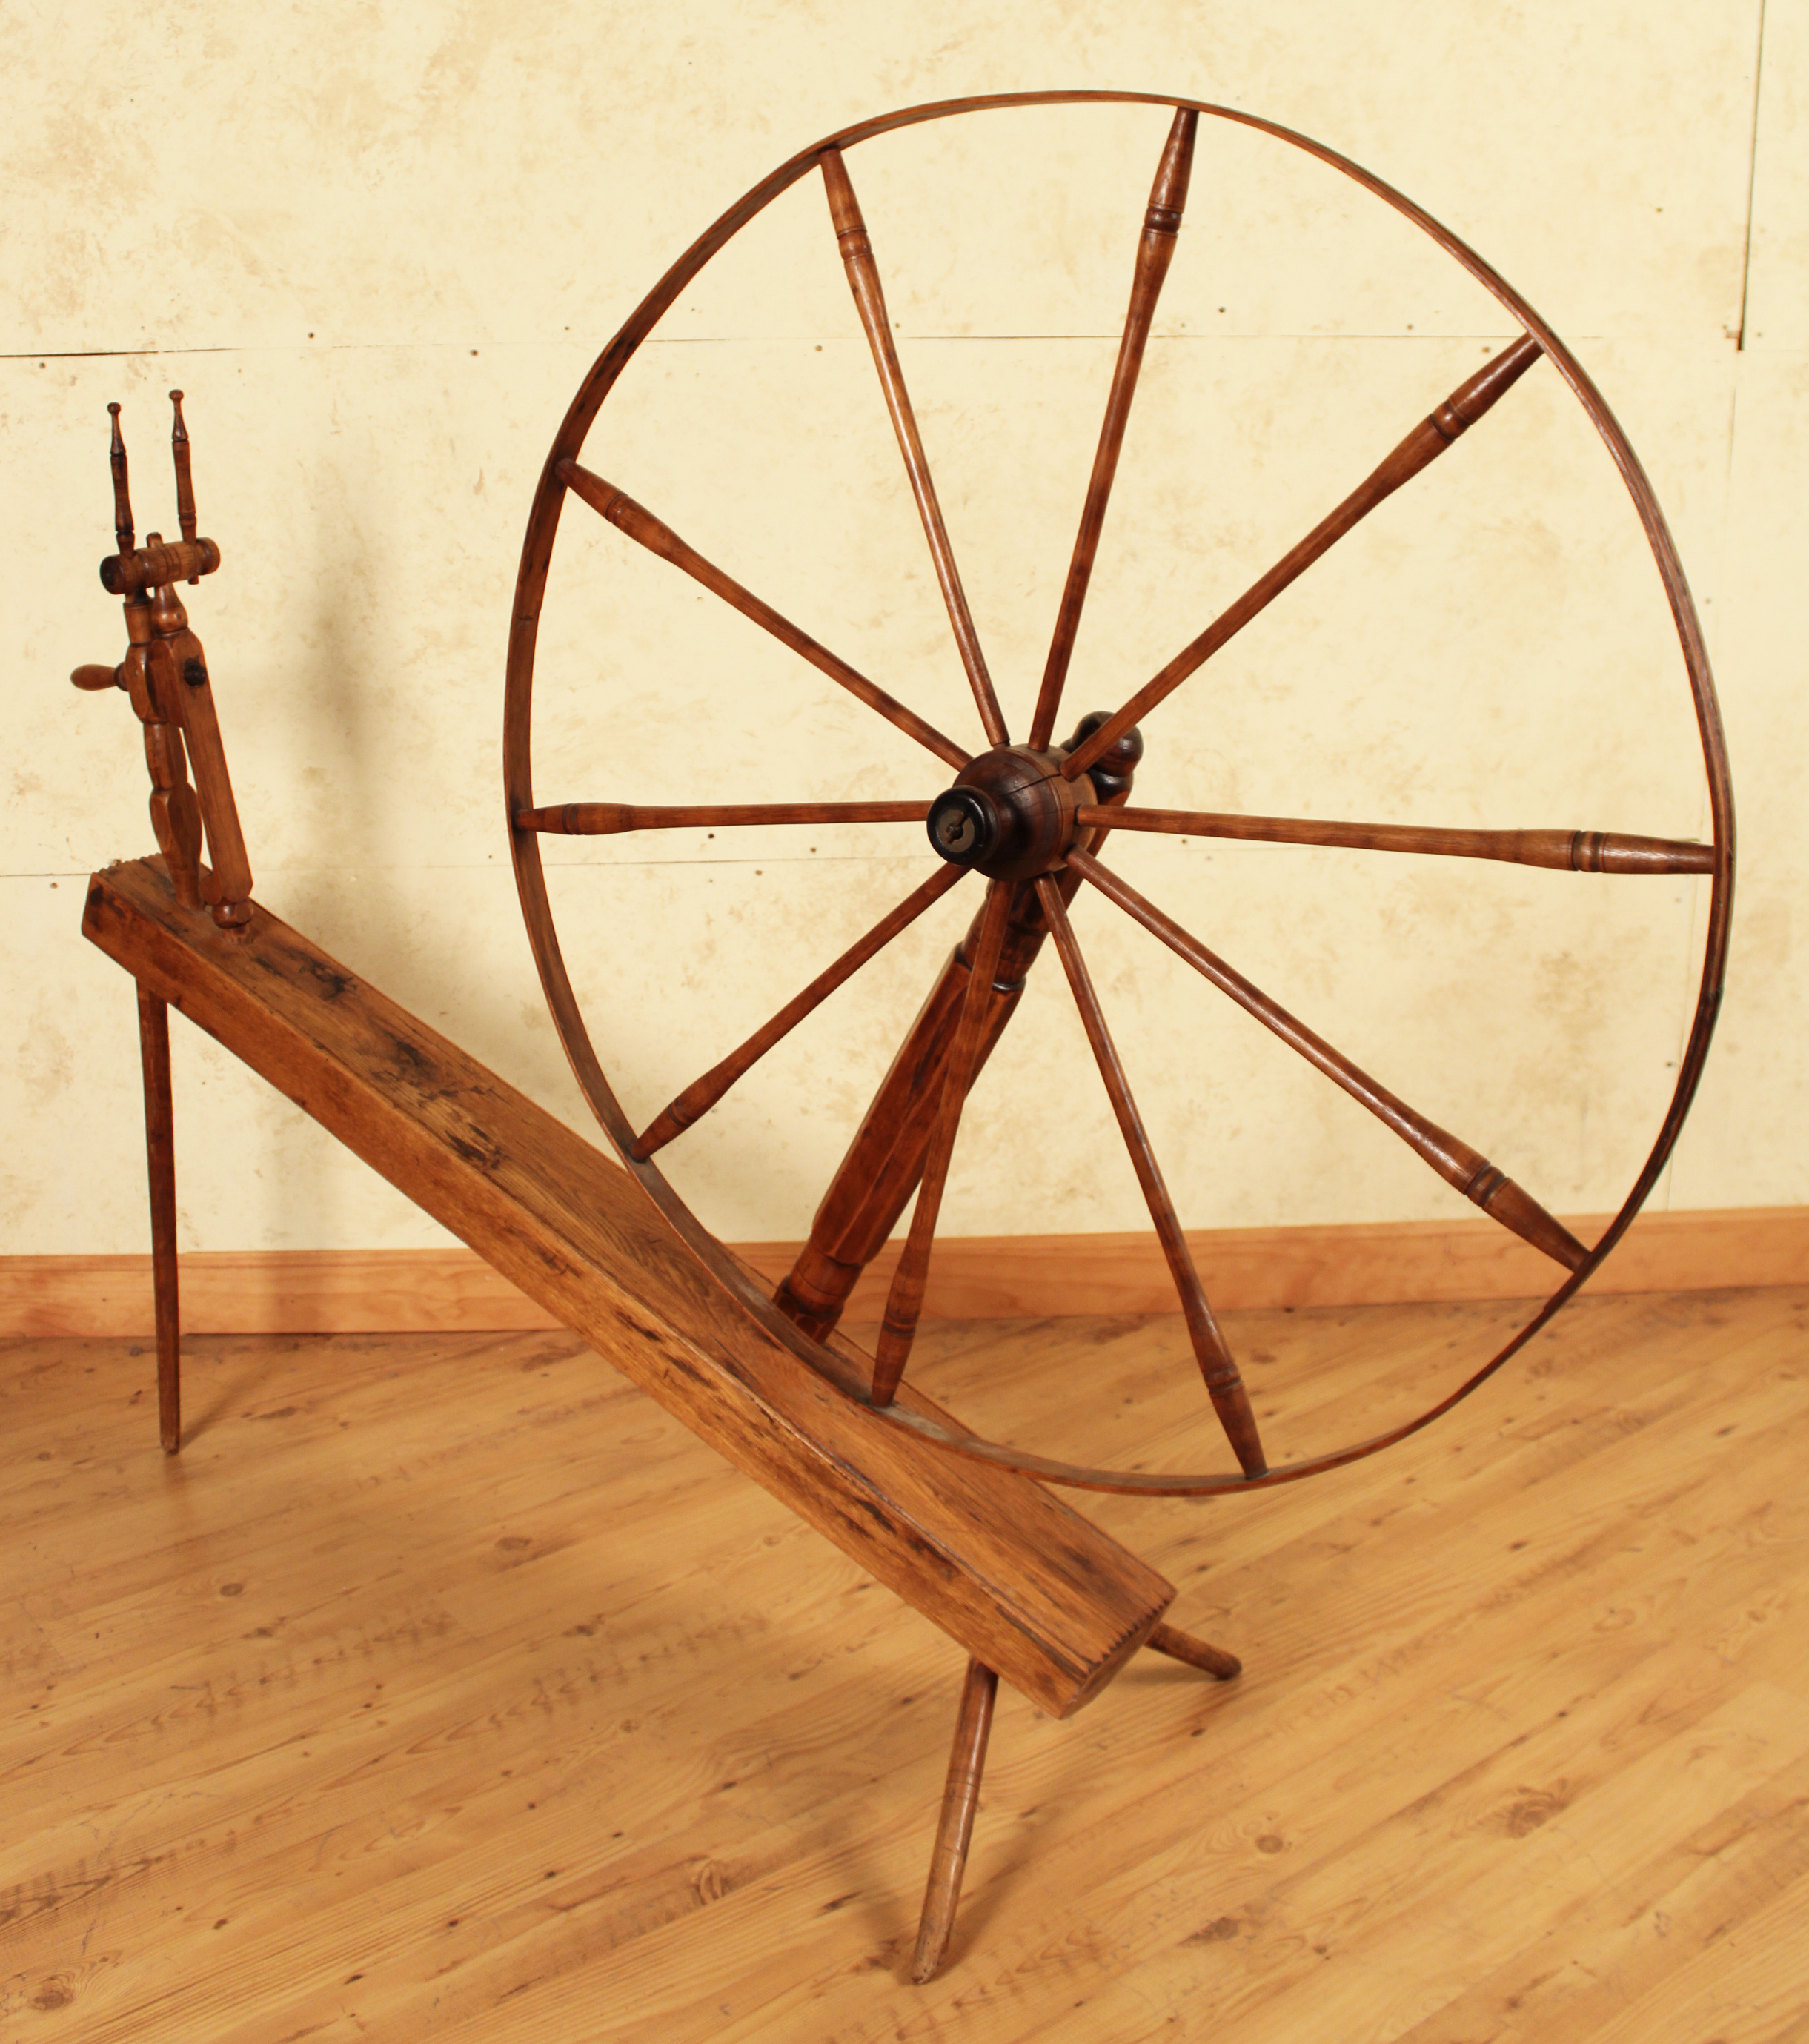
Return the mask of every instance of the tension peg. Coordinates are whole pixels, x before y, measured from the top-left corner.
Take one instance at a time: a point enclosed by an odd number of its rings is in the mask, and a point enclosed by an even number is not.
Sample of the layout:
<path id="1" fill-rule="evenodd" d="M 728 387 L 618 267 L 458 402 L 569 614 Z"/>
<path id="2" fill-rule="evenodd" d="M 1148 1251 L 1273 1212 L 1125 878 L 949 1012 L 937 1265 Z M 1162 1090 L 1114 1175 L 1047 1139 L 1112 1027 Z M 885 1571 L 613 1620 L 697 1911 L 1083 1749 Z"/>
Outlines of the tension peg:
<path id="1" fill-rule="evenodd" d="M 121 405 L 114 401 L 107 406 L 111 419 L 110 463 L 113 488 L 115 528 L 118 552 L 122 555 L 130 555 L 134 548 L 134 521 L 129 501 L 128 461 L 120 426 Z"/>
<path id="2" fill-rule="evenodd" d="M 179 525 L 182 540 L 193 544 L 197 537 L 197 517 L 190 465 L 190 444 L 182 410 L 183 391 L 175 388 L 168 393 L 173 409 L 171 441 Z M 190 584 L 198 583 L 198 574 L 188 576 Z"/>
<path id="3" fill-rule="evenodd" d="M 97 664 L 84 664 L 75 669 L 69 676 L 72 685 L 80 690 L 96 692 L 115 686 L 123 690 L 127 686 L 122 667 L 109 667 Z"/>

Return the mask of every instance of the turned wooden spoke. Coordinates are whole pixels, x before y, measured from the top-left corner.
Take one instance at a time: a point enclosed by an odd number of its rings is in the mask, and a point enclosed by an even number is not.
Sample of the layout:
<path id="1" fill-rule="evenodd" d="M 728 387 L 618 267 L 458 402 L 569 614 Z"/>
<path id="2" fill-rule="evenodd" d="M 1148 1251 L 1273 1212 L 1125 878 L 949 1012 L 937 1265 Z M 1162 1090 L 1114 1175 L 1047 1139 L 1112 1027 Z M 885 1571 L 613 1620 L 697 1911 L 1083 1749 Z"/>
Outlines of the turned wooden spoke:
<path id="1" fill-rule="evenodd" d="M 1008 736 L 970 613 L 892 334 L 882 289 L 867 229 L 839 148 L 829 148 L 820 159 L 831 213 L 858 313 L 870 344 L 959 651 L 989 743 L 995 747 L 1008 743 Z"/>
<path id="2" fill-rule="evenodd" d="M 909 1355 L 921 1310 L 936 1224 L 965 1098 L 974 1077 L 992 991 L 998 970 L 1015 888 L 1009 882 L 991 881 L 936 1120 L 922 1173 L 906 1244 L 889 1289 L 876 1350 L 872 1399 L 881 1407 L 892 1403 Z"/>
<path id="3" fill-rule="evenodd" d="M 646 508 L 572 459 L 558 463 L 555 474 L 565 486 L 627 536 L 692 577 L 939 757 L 957 769 L 966 765 L 970 754 L 787 619 L 700 554 Z"/>
<path id="4" fill-rule="evenodd" d="M 1084 851 L 1070 852 L 1067 863 L 1150 932 L 1387 1124 L 1441 1176 L 1498 1221 L 1569 1270 L 1577 1269 L 1588 1253 L 1580 1242 L 1511 1179 L 1477 1151 L 1412 1109 L 1234 970 L 1117 875 L 1104 868 Z"/>
<path id="5" fill-rule="evenodd" d="M 1246 1390 L 1208 1301 L 1112 1039 L 1057 883 L 1046 874 L 1035 882 L 1037 893 L 1181 1300 L 1196 1358 L 1213 1405 L 1245 1473 L 1253 1477 L 1263 1475 L 1267 1466 Z"/>
<path id="6" fill-rule="evenodd" d="M 578 802 L 517 811 L 513 819 L 515 828 L 548 834 L 599 836 L 650 830 L 691 828 L 728 828 L 751 826 L 924 821 L 930 808 L 927 801 L 726 805 L 653 805 Z"/>
<path id="7" fill-rule="evenodd" d="M 1077 825 L 1161 834 L 1490 859 L 1554 870 L 1627 874 L 1705 874 L 1715 870 L 1715 847 L 1697 842 L 1623 834 L 1557 829 L 1460 829 L 1226 813 L 1083 805 L 1076 813 Z"/>
<path id="8" fill-rule="evenodd" d="M 710 1109 L 769 1051 L 834 992 L 963 877 L 963 868 L 944 867 L 929 878 L 735 1051 L 677 1096 L 632 1145 L 632 1155 L 643 1162 Z"/>
<path id="9" fill-rule="evenodd" d="M 1154 314 L 1174 251 L 1189 186 L 1198 117 L 1193 110 L 1177 109 L 1153 183 L 1138 249 L 1129 305 L 1081 517 L 1027 743 L 1034 751 L 1047 747 L 1054 730 Z"/>
<path id="10" fill-rule="evenodd" d="M 1476 423 L 1535 362 L 1543 351 L 1538 343 L 1525 334 L 1458 388 L 1404 439 L 1355 490 L 1098 728 L 1064 763 L 1062 771 L 1070 778 L 1084 771 L 1100 753 L 1207 661 L 1365 516 L 1442 453 L 1468 428 Z"/>

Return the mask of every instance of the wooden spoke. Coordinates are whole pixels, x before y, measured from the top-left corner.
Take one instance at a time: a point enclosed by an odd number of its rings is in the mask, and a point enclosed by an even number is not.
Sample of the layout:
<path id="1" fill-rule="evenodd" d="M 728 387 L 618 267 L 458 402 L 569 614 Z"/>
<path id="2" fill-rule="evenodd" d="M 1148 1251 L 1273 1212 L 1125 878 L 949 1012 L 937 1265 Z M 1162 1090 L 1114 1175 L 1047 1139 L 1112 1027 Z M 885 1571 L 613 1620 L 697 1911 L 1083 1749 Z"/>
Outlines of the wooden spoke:
<path id="1" fill-rule="evenodd" d="M 1715 870 L 1715 847 L 1699 842 L 1604 832 L 1551 829 L 1457 829 L 1214 813 L 1083 805 L 1076 812 L 1076 824 L 1153 833 L 1489 859 L 1556 870 L 1628 874 L 1707 874 Z"/>
<path id="2" fill-rule="evenodd" d="M 632 1157 L 643 1162 L 709 1111 L 774 1046 L 964 876 L 964 869 L 945 866 L 929 878 L 735 1051 L 677 1096 L 632 1145 Z"/>
<path id="3" fill-rule="evenodd" d="M 839 148 L 829 148 L 820 159 L 831 213 L 856 308 L 870 344 L 958 646 L 988 740 L 995 747 L 1008 743 L 1008 737 L 968 605 L 894 344 L 882 288 L 867 230 Z"/>
<path id="4" fill-rule="evenodd" d="M 198 516 L 192 478 L 191 444 L 182 410 L 184 394 L 180 389 L 172 389 L 168 394 L 173 406 L 172 455 L 175 478 L 179 530 L 184 540 L 193 544 L 198 539 Z M 189 577 L 190 583 L 198 583 L 198 574 Z"/>
<path id="5" fill-rule="evenodd" d="M 572 459 L 559 462 L 555 473 L 567 488 L 630 538 L 688 574 L 945 762 L 958 768 L 966 765 L 971 754 L 846 663 L 700 554 L 646 508 Z"/>
<path id="6" fill-rule="evenodd" d="M 877 1406 L 891 1404 L 908 1358 L 922 1305 L 935 1231 L 965 1097 L 972 1083 L 1015 889 L 1012 882 L 991 881 L 934 1130 L 926 1156 L 905 1247 L 889 1291 L 876 1350 L 872 1398 Z"/>
<path id="7" fill-rule="evenodd" d="M 1431 463 L 1496 402 L 1539 357 L 1543 349 L 1525 334 L 1463 383 L 1405 437 L 1360 486 L 1095 732 L 1062 765 L 1063 775 L 1073 778 L 1216 653 L 1335 543 L 1390 495 Z"/>
<path id="8" fill-rule="evenodd" d="M 1267 1466 L 1246 1389 L 1211 1308 L 1106 1023 L 1056 882 L 1046 874 L 1036 882 L 1037 892 L 1164 1253 L 1177 1286 L 1197 1362 L 1215 1409 L 1246 1475 L 1263 1475 Z"/>
<path id="9" fill-rule="evenodd" d="M 1413 1110 L 1246 980 L 1123 880 L 1081 850 L 1068 855 L 1068 864 L 1384 1122 L 1440 1175 L 1496 1220 L 1568 1269 L 1577 1270 L 1589 1252 L 1553 1216 L 1484 1156 Z"/>
<path id="10" fill-rule="evenodd" d="M 124 559 L 134 552 L 134 521 L 129 499 L 129 463 L 120 425 L 121 405 L 115 401 L 106 406 L 111 419 L 109 459 L 114 498 L 116 537 L 118 555 Z"/>
<path id="11" fill-rule="evenodd" d="M 930 808 L 927 801 L 733 805 L 648 805 L 579 802 L 516 811 L 513 820 L 515 828 L 548 834 L 601 836 L 655 829 L 718 828 L 773 825 L 924 821 Z"/>
<path id="12" fill-rule="evenodd" d="M 1153 183 L 1137 253 L 1129 305 L 1081 517 L 1027 742 L 1033 750 L 1046 749 L 1052 736 L 1154 313 L 1174 251 L 1189 186 L 1198 117 L 1193 110 L 1177 109 Z"/>

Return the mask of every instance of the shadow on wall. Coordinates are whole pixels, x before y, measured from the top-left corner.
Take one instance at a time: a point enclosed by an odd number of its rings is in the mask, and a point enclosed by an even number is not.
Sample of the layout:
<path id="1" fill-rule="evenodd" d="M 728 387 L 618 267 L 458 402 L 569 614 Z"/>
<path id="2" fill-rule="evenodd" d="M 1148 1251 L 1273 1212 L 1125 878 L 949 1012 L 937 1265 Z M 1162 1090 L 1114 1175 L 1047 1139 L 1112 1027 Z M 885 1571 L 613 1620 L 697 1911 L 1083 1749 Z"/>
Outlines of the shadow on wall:
<path id="1" fill-rule="evenodd" d="M 508 571 L 490 588 L 489 568 L 398 536 L 412 533 L 394 451 L 376 436 L 342 436 L 315 472 L 331 480 L 310 501 L 312 593 L 300 633 L 304 658 L 287 674 L 289 747 L 271 763 L 274 801 L 294 815 L 281 913 L 391 997 L 595 1140 L 598 1134 L 570 1079 L 544 1009 L 517 905 L 501 797 L 501 661 L 490 659 L 490 620 L 449 644 L 402 644 L 415 591 L 438 582 L 506 620 L 517 535 L 511 530 Z M 268 1239 L 299 1245 L 335 1244 L 359 1231 L 357 1200 L 348 1201 L 336 1147 L 307 1132 L 282 1146 L 270 1197 Z M 422 742 L 421 719 L 478 724 L 451 743 Z M 422 785 L 425 776 L 444 776 L 454 761 L 461 786 Z"/>

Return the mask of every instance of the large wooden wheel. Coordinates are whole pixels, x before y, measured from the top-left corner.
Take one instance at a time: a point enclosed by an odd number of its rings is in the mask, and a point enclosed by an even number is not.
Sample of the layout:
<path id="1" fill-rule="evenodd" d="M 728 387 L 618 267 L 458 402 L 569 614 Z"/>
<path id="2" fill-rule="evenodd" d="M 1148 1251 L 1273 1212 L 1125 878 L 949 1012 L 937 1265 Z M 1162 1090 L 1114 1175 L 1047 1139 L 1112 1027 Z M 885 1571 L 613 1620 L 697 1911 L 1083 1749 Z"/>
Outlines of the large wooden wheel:
<path id="1" fill-rule="evenodd" d="M 1151 1494 L 1199 1494 L 1286 1481 L 1360 1458 L 1420 1428 L 1477 1388 L 1561 1308 L 1611 1252 L 1663 1169 L 1694 1095 L 1715 1018 L 1726 954 L 1733 866 L 1732 793 L 1702 633 L 1669 532 L 1634 449 L 1581 367 L 1532 307 L 1463 243 L 1383 182 L 1312 140 L 1230 108 L 1128 94 L 1062 93 L 981 98 L 912 108 L 851 127 L 790 159 L 728 210 L 669 270 L 600 356 L 570 405 L 540 475 L 522 555 L 509 657 L 504 765 L 513 856 L 528 933 L 554 1020 L 584 1094 L 624 1160 L 717 1280 L 824 1374 L 930 1441 L 1062 1484 Z M 1583 408 L 1626 482 L 1670 605 L 1700 743 L 1713 843 L 1572 828 L 1438 828 L 1141 805 L 1131 791 L 1147 728 L 1155 747 L 1162 702 L 1375 508 L 1483 421 L 1542 354 Z M 1695 1017 L 1656 1135 L 1614 1219 L 1594 1243 L 1579 1241 L 1527 1187 L 1362 1069 L 1129 882 L 1104 855 L 1108 836 L 1127 832 L 1484 860 L 1614 877 L 1574 886 L 1637 886 L 1640 876 L 1712 875 Z M 1117 708 L 1075 720 L 1063 692 L 1157 302 L 1174 253 L 1200 121 L 1239 123 L 1319 159 L 1410 221 L 1494 297 L 1523 331 L 1425 415 L 1337 506 Z M 1081 889 L 1100 894 L 1379 1120 L 1441 1178 L 1550 1261 L 1556 1286 L 1522 1327 L 1409 1420 L 1323 1453 L 1273 1459 L 1196 1267 L 1068 909 Z M 907 387 L 849 159 L 860 143 L 889 131 L 1008 106 L 1131 102 L 1174 110 L 1135 248 L 1129 308 L 1040 685 L 1016 743 L 977 632 Z M 949 736 L 772 607 L 583 459 L 587 436 L 623 370 L 686 288 L 739 231 L 793 183 L 815 175 L 824 184 L 832 228 L 871 353 L 973 701 L 977 736 Z M 967 1433 L 900 1388 L 912 1350 L 964 1101 L 977 1072 L 1002 1042 L 1027 974 L 1046 947 L 1070 989 L 1174 1283 L 1199 1370 L 1238 1466 L 1196 1473 L 1084 1467 Z M 554 547 L 569 498 L 618 531 L 743 614 L 904 735 L 926 755 L 921 798 L 636 805 L 562 786 L 543 805 L 532 773 L 534 663 Z M 797 959 L 801 990 L 639 1128 L 628 1120 L 595 1051 L 557 937 L 540 849 L 541 836 L 797 824 L 925 827 L 939 859 L 925 878 L 837 958 Z M 809 1243 L 774 1296 L 711 1234 L 670 1183 L 658 1158 L 794 1028 L 934 903 L 965 880 L 977 897 L 972 926 L 913 1022 L 824 1197 Z M 911 1206 L 911 1220 L 874 1355 L 863 1356 L 835 1327 L 855 1282 Z"/>

